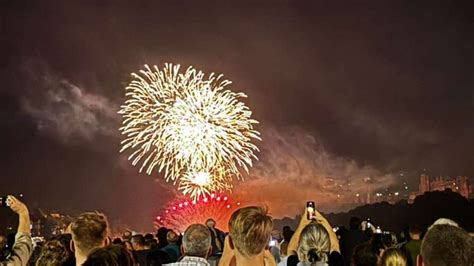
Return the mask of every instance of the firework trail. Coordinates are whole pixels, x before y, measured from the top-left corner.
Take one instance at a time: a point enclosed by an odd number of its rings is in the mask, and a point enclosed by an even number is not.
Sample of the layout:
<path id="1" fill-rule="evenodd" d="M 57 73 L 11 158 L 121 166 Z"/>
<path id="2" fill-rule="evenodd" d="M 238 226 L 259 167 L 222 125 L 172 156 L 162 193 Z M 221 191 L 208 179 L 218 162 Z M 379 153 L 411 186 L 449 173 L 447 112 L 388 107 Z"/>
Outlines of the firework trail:
<path id="1" fill-rule="evenodd" d="M 166 227 L 183 233 L 189 225 L 197 223 L 204 224 L 208 218 L 214 219 L 218 228 L 225 231 L 228 231 L 228 222 L 232 213 L 241 206 L 241 202 L 233 200 L 228 196 L 222 194 L 212 193 L 207 197 L 203 197 L 196 201 L 186 197 L 174 200 L 167 205 L 164 212 L 156 217 L 154 224 L 158 227 Z"/>
<path id="2" fill-rule="evenodd" d="M 153 69 L 147 66 L 138 74 L 132 73 L 133 79 L 126 89 L 127 99 L 119 112 L 123 118 L 123 125 L 120 129 L 125 138 L 122 142 L 121 152 L 129 149 L 133 151 L 129 157 L 133 165 L 141 164 L 140 173 L 144 170 L 150 175 L 154 169 L 164 173 L 165 180 L 173 182 L 184 195 L 188 194 L 194 199 L 207 195 L 214 191 L 232 190 L 232 180 L 241 178 L 241 169 L 248 173 L 258 148 L 251 141 L 260 140 L 259 133 L 252 127 L 259 122 L 251 118 L 252 112 L 240 99 L 247 97 L 244 93 L 235 93 L 225 88 L 232 82 L 222 79 L 222 75 L 210 74 L 206 79 L 205 74 L 190 67 L 183 73 L 179 73 L 180 65 L 165 64 L 164 70 L 160 70 L 155 65 Z"/>

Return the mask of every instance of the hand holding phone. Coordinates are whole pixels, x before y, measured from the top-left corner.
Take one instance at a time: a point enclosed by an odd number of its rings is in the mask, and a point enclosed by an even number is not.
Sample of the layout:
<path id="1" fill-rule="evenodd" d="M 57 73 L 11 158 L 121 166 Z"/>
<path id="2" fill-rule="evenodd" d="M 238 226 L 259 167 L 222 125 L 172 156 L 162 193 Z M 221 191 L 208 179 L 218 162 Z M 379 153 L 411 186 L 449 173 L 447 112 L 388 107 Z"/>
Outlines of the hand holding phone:
<path id="1" fill-rule="evenodd" d="M 313 201 L 308 201 L 306 205 L 307 219 L 309 220 L 316 219 L 316 213 L 315 202 Z"/>

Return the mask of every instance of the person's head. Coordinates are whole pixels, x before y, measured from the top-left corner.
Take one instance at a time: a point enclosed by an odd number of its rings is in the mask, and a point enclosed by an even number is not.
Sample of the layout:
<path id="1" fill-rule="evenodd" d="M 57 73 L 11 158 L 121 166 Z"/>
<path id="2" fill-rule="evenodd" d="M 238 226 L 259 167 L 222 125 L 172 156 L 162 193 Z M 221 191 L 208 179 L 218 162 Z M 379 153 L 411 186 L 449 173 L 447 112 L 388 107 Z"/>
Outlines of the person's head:
<path id="1" fill-rule="evenodd" d="M 182 241 L 182 250 L 185 255 L 188 256 L 207 258 L 211 250 L 211 234 L 208 228 L 201 224 L 191 224 L 185 231 Z"/>
<path id="2" fill-rule="evenodd" d="M 272 231 L 271 234 L 272 239 L 274 239 L 280 241 L 282 238 L 282 236 L 279 230 L 276 229 Z"/>
<path id="3" fill-rule="evenodd" d="M 412 225 L 411 227 L 410 225 L 409 231 L 410 239 L 417 240 L 419 240 L 421 236 L 422 231 L 421 228 L 416 225 Z"/>
<path id="4" fill-rule="evenodd" d="M 431 227 L 426 234 L 421 244 L 420 255 L 418 259 L 418 266 L 446 266 L 450 265 L 465 266 L 472 266 L 474 263 L 474 239 L 465 231 L 458 227 L 447 224 L 438 224 Z"/>
<path id="5" fill-rule="evenodd" d="M 380 256 L 383 251 L 387 248 L 387 246 L 384 240 L 384 238 L 382 234 L 373 234 L 369 242 L 370 246 L 371 244 L 372 252 L 378 256 Z"/>
<path id="6" fill-rule="evenodd" d="M 211 228 L 215 228 L 216 224 L 215 220 L 211 218 L 207 219 L 205 224 L 206 224 L 207 227 Z"/>
<path id="7" fill-rule="evenodd" d="M 376 254 L 372 251 L 370 244 L 366 243 L 358 245 L 354 248 L 353 253 L 351 258 L 352 260 L 352 265 L 359 266 L 376 266 L 378 258 Z"/>
<path id="8" fill-rule="evenodd" d="M 360 218 L 356 217 L 351 217 L 349 223 L 351 231 L 352 230 L 358 230 L 360 228 L 361 222 Z"/>
<path id="9" fill-rule="evenodd" d="M 122 239 L 117 237 L 118 238 L 114 238 L 112 241 L 112 244 L 123 244 L 123 243 Z"/>
<path id="10" fill-rule="evenodd" d="M 450 219 L 446 218 L 440 218 L 436 220 L 428 229 L 428 231 L 432 227 L 436 225 L 443 225 L 441 224 L 451 225 L 457 227 L 459 227 L 458 223 Z"/>
<path id="11" fill-rule="evenodd" d="M 290 242 L 291 239 L 294 233 L 294 231 L 290 230 L 285 231 L 284 229 L 283 231 L 283 238 L 285 242 Z"/>
<path id="12" fill-rule="evenodd" d="M 122 235 L 122 239 L 125 241 L 131 241 L 132 233 L 133 232 L 126 230 L 128 231 L 125 231 Z"/>
<path id="13" fill-rule="evenodd" d="M 144 235 L 145 240 L 147 240 L 154 239 L 154 238 L 153 234 L 149 233 L 148 233 Z"/>
<path id="14" fill-rule="evenodd" d="M 160 246 L 164 246 L 168 244 L 167 241 L 167 234 L 169 230 L 170 229 L 168 229 L 164 227 L 160 227 L 157 231 L 157 233 L 156 235 L 158 239 L 158 243 Z"/>
<path id="15" fill-rule="evenodd" d="M 143 250 L 145 247 L 145 239 L 143 235 L 141 234 L 136 234 L 132 236 L 131 240 L 132 246 L 134 250 Z"/>
<path id="16" fill-rule="evenodd" d="M 0 249 L 4 248 L 5 247 L 7 242 L 7 238 L 3 235 L 0 235 Z"/>
<path id="17" fill-rule="evenodd" d="M 72 255 L 68 251 L 68 249 L 58 240 L 52 240 L 45 243 L 42 248 L 40 255 L 35 265 L 38 266 L 44 266 L 61 265 L 65 264 L 65 262 L 69 260 Z"/>
<path id="18" fill-rule="evenodd" d="M 94 266 L 92 265 L 101 266 L 132 266 L 135 264 L 133 258 L 131 254 L 124 246 L 120 245 L 115 245 L 113 244 L 108 246 L 96 249 L 91 252 L 82 266 Z"/>
<path id="19" fill-rule="evenodd" d="M 302 261 L 311 263 L 322 262 L 327 263 L 330 249 L 330 240 L 329 235 L 325 228 L 320 224 L 315 223 L 311 223 L 304 228 L 301 233 L 297 251 L 299 259 Z"/>
<path id="20" fill-rule="evenodd" d="M 407 266 L 407 258 L 404 252 L 396 248 L 392 247 L 393 248 L 389 248 L 384 251 L 378 264 L 380 266 Z"/>
<path id="21" fill-rule="evenodd" d="M 267 208 L 251 206 L 239 209 L 233 213 L 229 221 L 230 236 L 233 244 L 237 251 L 241 255 L 248 258 L 255 256 L 263 252 L 264 249 L 270 239 L 271 233 L 273 226 L 273 222 L 271 217 L 267 215 Z"/>
<path id="22" fill-rule="evenodd" d="M 93 249 L 105 246 L 107 241 L 107 237 L 108 225 L 107 219 L 105 215 L 97 212 L 86 212 L 78 216 L 71 224 L 72 238 L 74 245 L 74 249 L 82 254 L 82 255 L 87 256 Z"/>
<path id="23" fill-rule="evenodd" d="M 176 244 L 178 240 L 179 237 L 177 233 L 172 230 L 170 230 L 167 234 L 167 242 L 170 244 Z"/>
<path id="24" fill-rule="evenodd" d="M 133 251 L 134 250 L 133 247 L 132 243 L 129 241 L 123 241 L 122 245 L 129 251 Z"/>

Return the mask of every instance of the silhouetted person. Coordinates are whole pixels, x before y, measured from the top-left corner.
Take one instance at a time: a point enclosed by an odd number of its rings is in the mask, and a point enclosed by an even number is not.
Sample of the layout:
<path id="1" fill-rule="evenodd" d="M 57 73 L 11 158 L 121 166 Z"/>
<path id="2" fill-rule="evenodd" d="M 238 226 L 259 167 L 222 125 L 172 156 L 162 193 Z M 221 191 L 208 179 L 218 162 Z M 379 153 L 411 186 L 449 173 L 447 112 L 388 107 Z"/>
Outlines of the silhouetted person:
<path id="1" fill-rule="evenodd" d="M 345 233 L 345 234 L 341 236 L 340 242 L 341 254 L 344 257 L 344 265 L 349 266 L 351 262 L 351 258 L 355 247 L 367 241 L 368 240 L 364 232 L 360 230 L 361 220 L 357 217 L 350 217 L 350 230 Z"/>
<path id="2" fill-rule="evenodd" d="M 157 235 L 158 243 L 157 248 L 160 249 L 161 249 L 168 245 L 167 238 L 167 234 L 169 230 L 170 229 L 168 229 L 164 227 L 160 227 L 157 231 L 156 237 Z"/>
<path id="3" fill-rule="evenodd" d="M 283 240 L 280 245 L 280 252 L 282 257 L 284 257 L 288 256 L 287 251 L 288 245 L 294 233 L 294 231 L 288 226 L 284 226 L 282 232 Z"/>
<path id="4" fill-rule="evenodd" d="M 206 226 L 207 226 L 211 233 L 211 235 L 212 255 L 214 255 L 222 253 L 224 242 L 225 237 L 224 233 L 220 230 L 216 228 L 216 223 L 214 219 L 209 218 L 206 222 Z"/>
<path id="5" fill-rule="evenodd" d="M 416 259 L 420 252 L 421 244 L 421 229 L 417 226 L 411 226 L 409 230 L 409 232 L 410 240 L 405 244 L 404 249 L 407 253 L 408 265 L 413 266 L 417 265 L 416 264 Z"/>
<path id="6" fill-rule="evenodd" d="M 113 244 L 108 246 L 96 249 L 91 252 L 82 266 L 134 266 L 135 264 L 132 255 L 123 245 L 117 245 Z"/>
<path id="7" fill-rule="evenodd" d="M 167 232 L 167 239 L 168 245 L 163 248 L 162 250 L 168 253 L 171 260 L 173 262 L 177 261 L 180 256 L 180 249 L 177 244 L 178 238 L 178 234 L 175 232 L 171 230 Z"/>
<path id="8" fill-rule="evenodd" d="M 364 243 L 357 246 L 353 249 L 353 254 L 350 261 L 349 265 L 358 266 L 377 266 L 377 259 L 378 259 L 376 255 L 373 251 L 371 245 L 368 243 Z"/>
<path id="9" fill-rule="evenodd" d="M 144 236 L 140 234 L 137 234 L 132 236 L 131 242 L 133 247 L 133 255 L 136 261 L 139 265 L 144 266 L 146 265 L 146 259 L 149 252 L 145 245 L 145 240 Z"/>

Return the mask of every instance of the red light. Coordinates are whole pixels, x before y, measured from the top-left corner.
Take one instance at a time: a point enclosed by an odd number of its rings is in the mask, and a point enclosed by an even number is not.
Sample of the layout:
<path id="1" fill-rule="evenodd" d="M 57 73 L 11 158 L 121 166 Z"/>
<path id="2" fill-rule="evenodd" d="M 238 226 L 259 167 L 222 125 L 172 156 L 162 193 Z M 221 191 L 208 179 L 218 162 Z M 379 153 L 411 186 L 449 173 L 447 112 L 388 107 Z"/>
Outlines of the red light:
<path id="1" fill-rule="evenodd" d="M 242 204 L 239 202 L 237 202 L 237 206 L 240 206 Z"/>
<path id="2" fill-rule="evenodd" d="M 232 206 L 229 204 L 225 206 L 227 207 L 225 208 L 229 208 L 228 209 Z"/>
<path id="3" fill-rule="evenodd" d="M 161 220 L 161 216 L 157 216 L 156 218 L 157 220 Z"/>
<path id="4" fill-rule="evenodd" d="M 164 211 L 167 213 L 169 213 L 169 210 Z"/>
<path id="5" fill-rule="evenodd" d="M 181 203 L 180 202 L 179 207 L 182 208 L 183 204 Z"/>
<path id="6" fill-rule="evenodd" d="M 221 199 L 220 195 L 219 197 L 216 198 L 217 201 L 220 201 Z"/>
<path id="7" fill-rule="evenodd" d="M 215 194 L 213 192 L 211 195 L 211 198 L 214 198 L 215 196 Z"/>
<path id="8" fill-rule="evenodd" d="M 224 201 L 228 201 L 226 200 L 228 199 L 226 195 L 224 198 Z"/>
<path id="9" fill-rule="evenodd" d="M 174 206 L 171 208 L 174 210 L 176 210 L 176 207 Z"/>
<path id="10" fill-rule="evenodd" d="M 184 205 L 187 206 L 188 204 L 187 200 L 185 203 L 184 201 Z"/>

